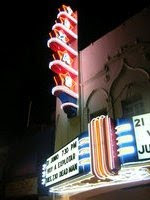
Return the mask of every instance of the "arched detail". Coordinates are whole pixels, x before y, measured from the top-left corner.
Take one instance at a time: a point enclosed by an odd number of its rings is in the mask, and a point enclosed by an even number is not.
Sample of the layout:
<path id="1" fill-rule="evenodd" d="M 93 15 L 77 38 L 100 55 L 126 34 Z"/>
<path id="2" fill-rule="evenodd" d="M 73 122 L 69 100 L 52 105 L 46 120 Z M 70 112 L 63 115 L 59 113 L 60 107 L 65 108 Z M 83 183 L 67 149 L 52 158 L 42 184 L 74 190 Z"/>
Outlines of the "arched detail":
<path id="1" fill-rule="evenodd" d="M 124 72 L 124 68 L 123 61 L 122 62 L 119 73 L 118 74 L 114 80 L 113 81 L 110 87 L 108 94 L 109 98 L 111 96 L 111 92 L 113 87 L 114 87 L 114 84 L 115 86 L 118 81 L 120 77 L 123 73 Z"/>
<path id="2" fill-rule="evenodd" d="M 88 108 L 88 105 L 90 100 L 95 93 L 96 93 L 97 89 L 94 89 L 90 94 L 87 100 L 86 105 L 85 107 Z"/>
<path id="3" fill-rule="evenodd" d="M 139 68 L 131 66 L 127 61 L 128 60 L 124 59 L 124 63 L 123 63 L 125 67 L 129 69 L 130 70 L 138 71 L 142 73 L 146 76 L 149 81 L 150 81 L 150 75 L 145 69 L 141 68 L 137 67 Z"/>
<path id="4" fill-rule="evenodd" d="M 97 88 L 99 89 L 94 89 L 90 94 L 86 102 L 86 106 L 84 107 L 88 108 L 89 103 L 91 99 L 94 95 L 95 93 L 100 92 L 102 91 L 103 93 L 106 97 L 107 99 L 108 97 L 108 92 L 103 88 Z"/>
<path id="5" fill-rule="evenodd" d="M 98 89 L 93 89 L 93 90 L 89 95 L 87 99 L 86 103 L 83 109 L 83 130 L 87 130 L 87 125 L 90 120 L 90 115 L 94 113 L 94 114 L 98 112 L 102 109 L 105 108 L 107 111 L 108 103 L 108 92 L 103 88 L 96 88 Z M 95 100 L 96 97 L 96 102 Z M 98 99 L 98 103 L 97 101 Z M 96 105 L 93 105 L 94 104 Z"/>
<path id="6" fill-rule="evenodd" d="M 120 72 L 116 79 L 113 82 L 110 88 L 109 93 L 109 99 L 110 97 L 112 104 L 111 102 L 112 107 L 109 109 L 112 109 L 114 118 L 122 117 L 124 109 L 125 109 L 124 104 L 126 102 L 128 104 L 130 100 L 130 106 L 134 104 L 135 103 L 131 103 L 131 101 L 134 102 L 139 101 L 141 100 L 136 100 L 141 98 L 142 103 L 148 110 L 149 106 L 148 107 L 147 103 L 150 99 L 148 96 L 150 88 L 150 84 L 149 83 L 150 77 L 148 72 L 147 72 L 142 68 L 137 68 L 129 65 L 126 60 L 124 60 L 121 71 Z"/>

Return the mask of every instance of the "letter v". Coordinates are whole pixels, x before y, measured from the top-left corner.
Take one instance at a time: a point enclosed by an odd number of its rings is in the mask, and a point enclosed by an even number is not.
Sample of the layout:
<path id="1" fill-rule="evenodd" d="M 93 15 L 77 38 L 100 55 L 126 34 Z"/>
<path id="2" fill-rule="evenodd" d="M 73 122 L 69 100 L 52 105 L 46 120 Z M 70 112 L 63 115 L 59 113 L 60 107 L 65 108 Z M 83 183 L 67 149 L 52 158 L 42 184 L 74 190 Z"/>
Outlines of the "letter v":
<path id="1" fill-rule="evenodd" d="M 148 129 L 147 132 L 150 137 L 150 131 Z"/>

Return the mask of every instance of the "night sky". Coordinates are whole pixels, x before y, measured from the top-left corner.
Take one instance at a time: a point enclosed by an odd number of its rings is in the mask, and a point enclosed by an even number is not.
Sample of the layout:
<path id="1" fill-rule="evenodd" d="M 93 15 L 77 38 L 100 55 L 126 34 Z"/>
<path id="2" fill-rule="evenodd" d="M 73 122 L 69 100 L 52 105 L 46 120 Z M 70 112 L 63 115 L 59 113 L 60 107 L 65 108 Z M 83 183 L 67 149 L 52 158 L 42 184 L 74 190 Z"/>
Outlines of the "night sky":
<path id="1" fill-rule="evenodd" d="M 30 125 L 35 124 L 50 124 L 50 116 L 55 107 L 55 98 L 51 94 L 51 90 L 54 83 L 52 79 L 53 73 L 48 67 L 48 64 L 51 59 L 51 52 L 47 45 L 47 41 L 49 38 L 48 32 L 49 33 L 57 15 L 57 8 L 63 3 L 70 5 L 74 9 L 78 8 L 79 12 L 79 49 L 81 50 L 100 37 L 112 30 L 127 19 L 141 10 L 149 4 L 149 0 L 115 1 L 111 5 L 109 0 L 102 1 L 92 0 L 91 2 L 84 0 L 45 0 L 33 1 L 29 0 L 15 1 L 9 1 L 5 0 L 0 6 L 0 53 L 1 57 L 0 74 L 0 134 L 1 136 L 0 141 L 5 135 L 6 140 L 11 139 L 15 136 L 21 135 L 26 129 L 27 119 L 29 107 L 29 103 L 32 101 L 30 120 Z"/>

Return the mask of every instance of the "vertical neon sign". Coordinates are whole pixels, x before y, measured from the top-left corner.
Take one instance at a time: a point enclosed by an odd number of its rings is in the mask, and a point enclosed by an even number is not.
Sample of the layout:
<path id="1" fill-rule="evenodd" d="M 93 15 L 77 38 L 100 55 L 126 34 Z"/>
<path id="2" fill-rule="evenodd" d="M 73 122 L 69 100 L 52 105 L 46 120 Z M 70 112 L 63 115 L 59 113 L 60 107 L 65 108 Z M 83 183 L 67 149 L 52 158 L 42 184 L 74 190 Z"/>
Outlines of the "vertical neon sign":
<path id="1" fill-rule="evenodd" d="M 62 5 L 57 16 L 57 20 L 55 22 L 49 35 L 50 35 L 50 39 L 49 39 L 47 44 L 49 48 L 51 48 L 54 53 L 53 56 L 54 60 L 49 63 L 49 67 L 52 71 L 56 73 L 56 75 L 54 79 L 56 85 L 52 90 L 52 94 L 59 98 L 61 102 L 61 107 L 67 115 L 68 118 L 72 118 L 72 117 L 76 116 L 78 107 L 77 103 L 78 99 L 78 45 L 77 38 L 78 40 L 77 31 L 77 12 L 73 12 L 73 10 L 68 6 Z"/>

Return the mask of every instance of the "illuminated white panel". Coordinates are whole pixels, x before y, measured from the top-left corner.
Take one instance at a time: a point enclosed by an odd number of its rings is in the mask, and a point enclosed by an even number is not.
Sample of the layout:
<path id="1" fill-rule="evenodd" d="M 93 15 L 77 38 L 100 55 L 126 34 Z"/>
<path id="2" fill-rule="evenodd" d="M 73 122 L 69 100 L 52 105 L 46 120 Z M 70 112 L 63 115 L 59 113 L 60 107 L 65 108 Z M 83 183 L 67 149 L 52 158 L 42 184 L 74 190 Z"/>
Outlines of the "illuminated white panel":
<path id="1" fill-rule="evenodd" d="M 67 106 L 71 106 L 78 109 L 78 105 L 74 104 L 70 102 L 66 102 L 68 103 L 64 103 L 61 105 L 61 109 L 62 109 Z"/>
<path id="2" fill-rule="evenodd" d="M 77 20 L 66 12 L 64 11 L 63 11 L 59 12 L 59 14 L 57 15 L 57 19 L 58 18 L 62 16 L 65 16 L 69 19 L 76 24 L 77 24 Z"/>
<path id="3" fill-rule="evenodd" d="M 78 142 L 78 138 L 75 139 L 63 148 L 46 160 L 49 162 L 46 168 L 46 182 L 45 186 L 49 186 L 59 182 L 63 180 L 78 174 L 79 172 L 79 167 Z"/>
<path id="4" fill-rule="evenodd" d="M 52 93 L 54 96 L 55 92 L 59 92 L 60 91 L 64 92 L 77 99 L 78 99 L 78 94 L 69 89 L 68 87 L 64 86 L 56 86 L 52 89 Z"/>
<path id="5" fill-rule="evenodd" d="M 79 38 L 78 37 L 77 34 L 76 34 L 72 31 L 64 26 L 64 25 L 60 23 L 55 23 L 57 24 L 53 25 L 52 30 L 59 28 L 63 29 L 65 31 L 75 39 Z"/>
<path id="6" fill-rule="evenodd" d="M 50 46 L 50 44 L 54 42 L 54 43 L 58 43 L 60 45 L 68 51 L 75 56 L 79 55 L 77 54 L 79 53 L 65 43 L 61 41 L 61 40 L 55 37 L 56 38 L 52 38 L 48 40 L 47 45 L 49 48 Z"/>
<path id="7" fill-rule="evenodd" d="M 63 66 L 63 68 L 64 68 L 68 71 L 77 76 L 78 76 L 78 72 L 70 66 L 66 64 L 60 60 L 55 60 L 51 62 L 50 61 L 49 66 L 50 70 L 53 65 L 58 65 L 56 64 Z"/>
<path id="8" fill-rule="evenodd" d="M 150 113 L 145 114 L 132 117 L 133 121 L 134 129 L 136 141 L 137 148 L 138 152 L 138 156 L 139 160 L 145 159 L 150 160 Z"/>

